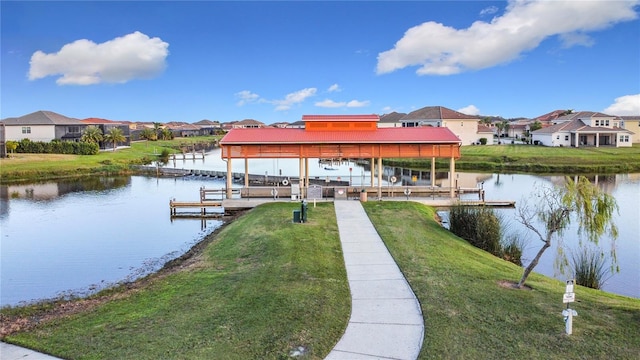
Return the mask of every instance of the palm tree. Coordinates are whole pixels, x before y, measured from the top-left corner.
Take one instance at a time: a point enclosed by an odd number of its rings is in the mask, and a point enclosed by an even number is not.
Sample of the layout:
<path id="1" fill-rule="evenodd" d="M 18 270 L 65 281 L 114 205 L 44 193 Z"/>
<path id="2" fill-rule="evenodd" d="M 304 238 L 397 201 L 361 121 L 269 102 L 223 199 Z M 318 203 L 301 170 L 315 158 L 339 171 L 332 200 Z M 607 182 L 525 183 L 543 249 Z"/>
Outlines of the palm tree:
<path id="1" fill-rule="evenodd" d="M 141 131 L 140 136 L 141 138 L 150 141 L 156 141 L 157 139 L 157 134 L 153 129 L 149 128 L 145 128 Z"/>
<path id="2" fill-rule="evenodd" d="M 153 122 L 154 127 L 154 131 L 156 135 L 156 138 L 160 138 L 160 134 L 161 126 L 162 124 L 158 122 Z"/>
<path id="3" fill-rule="evenodd" d="M 81 137 L 81 141 L 88 143 L 90 143 L 99 144 L 101 140 L 102 141 L 104 137 L 103 136 L 102 130 L 96 126 L 92 125 L 88 125 L 83 132 Z"/>
<path id="4" fill-rule="evenodd" d="M 118 143 L 126 141 L 126 137 L 124 136 L 123 132 L 120 128 L 114 127 L 110 129 L 104 137 L 104 140 L 113 144 L 113 149 L 115 153 L 116 149 Z"/>
<path id="5" fill-rule="evenodd" d="M 163 128 L 160 133 L 160 136 L 162 140 L 170 140 L 173 138 L 173 134 L 171 130 L 168 128 Z"/>

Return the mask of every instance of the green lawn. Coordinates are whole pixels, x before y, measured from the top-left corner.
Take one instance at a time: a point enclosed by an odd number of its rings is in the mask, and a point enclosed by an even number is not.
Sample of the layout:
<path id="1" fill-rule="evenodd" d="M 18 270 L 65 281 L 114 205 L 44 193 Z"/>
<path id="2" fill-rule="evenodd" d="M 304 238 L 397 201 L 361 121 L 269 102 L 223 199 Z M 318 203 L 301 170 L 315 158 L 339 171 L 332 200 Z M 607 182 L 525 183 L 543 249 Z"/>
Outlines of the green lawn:
<path id="1" fill-rule="evenodd" d="M 128 148 L 122 148 L 115 151 L 102 151 L 96 155 L 28 154 L 10 154 L 9 158 L 0 158 L 0 178 L 3 182 L 26 181 L 37 181 L 56 178 L 100 174 L 107 175 L 126 174 L 131 173 L 130 165 L 146 164 L 155 160 L 165 147 L 172 153 L 179 152 L 183 149 L 188 152 L 193 143 L 213 142 L 221 137 L 190 137 L 188 138 L 178 138 L 173 140 L 145 141 L 135 142 Z"/>
<path id="2" fill-rule="evenodd" d="M 148 287 L 88 312 L 41 326 L 32 331 L 11 336 L 7 340 L 70 359 L 269 359 L 288 358 L 289 352 L 301 346 L 307 350 L 307 358 L 321 359 L 330 351 L 346 327 L 350 311 L 350 299 L 333 206 L 325 203 L 310 208 L 309 223 L 292 224 L 292 211 L 300 204 L 277 204 L 261 206 L 226 227 L 208 247 L 198 262 L 185 270 L 167 277 L 154 280 Z"/>
<path id="3" fill-rule="evenodd" d="M 584 147 L 580 148 L 536 146 L 532 145 L 503 145 L 481 146 L 467 146 L 461 147 L 461 158 L 456 161 L 456 168 L 460 170 L 493 171 L 508 171 L 542 173 L 559 173 L 564 174 L 587 173 L 624 173 L 640 171 L 640 144 L 636 144 L 632 147 L 628 148 L 600 147 Z M 407 160 L 395 159 L 391 162 L 398 165 L 409 165 L 426 169 L 430 168 L 430 160 Z M 448 168 L 448 160 L 438 161 L 438 168 Z"/>
<path id="4" fill-rule="evenodd" d="M 116 299 L 84 313 L 41 324 L 34 329 L 8 336 L 5 340 L 66 358 L 81 359 L 286 359 L 293 348 L 305 346 L 307 359 L 322 359 L 339 339 L 349 319 L 350 301 L 334 211 L 332 203 L 322 203 L 310 208 L 309 223 L 291 224 L 292 212 L 299 204 L 275 203 L 258 207 L 224 228 L 190 266 L 170 276 L 152 276 L 150 285 L 122 294 L 114 292 Z M 367 202 L 365 209 L 420 300 L 425 322 L 425 338 L 420 358 L 481 359 L 636 359 L 640 350 L 640 300 L 576 286 L 575 308 L 579 314 L 574 323 L 574 335 L 565 336 L 562 316 L 564 283 L 534 273 L 527 283 L 533 290 L 517 290 L 501 286 L 500 282 L 518 280 L 523 269 L 479 250 L 451 234 L 434 220 L 434 209 L 413 202 Z M 33 309 L 2 309 L 2 315 L 33 314 Z"/>
<path id="5" fill-rule="evenodd" d="M 577 301 L 573 307 L 580 315 L 574 319 L 573 336 L 564 336 L 563 308 L 562 297 L 565 290 L 565 283 L 533 273 L 527 283 L 533 290 L 517 290 L 500 286 L 501 281 L 517 281 L 522 274 L 521 268 L 470 246 L 433 221 L 434 210 L 415 203 L 399 202 L 370 202 L 365 204 L 365 209 L 410 283 L 421 304 L 425 322 L 425 339 L 420 358 L 485 359 L 636 359 L 640 351 L 640 300 L 614 295 L 577 286 L 576 295 Z"/>

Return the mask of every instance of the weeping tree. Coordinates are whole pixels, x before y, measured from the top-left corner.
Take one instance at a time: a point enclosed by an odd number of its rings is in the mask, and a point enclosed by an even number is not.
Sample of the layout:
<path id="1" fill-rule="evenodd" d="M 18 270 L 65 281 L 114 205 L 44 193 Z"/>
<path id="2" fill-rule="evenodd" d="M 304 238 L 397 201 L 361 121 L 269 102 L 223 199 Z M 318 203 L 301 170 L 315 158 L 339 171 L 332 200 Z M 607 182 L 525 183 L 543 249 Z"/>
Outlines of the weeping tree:
<path id="1" fill-rule="evenodd" d="M 594 185 L 585 177 L 581 176 L 576 180 L 566 176 L 564 186 L 551 187 L 547 186 L 540 186 L 532 197 L 536 201 L 524 201 L 517 210 L 516 219 L 537 236 L 543 245 L 526 269 L 516 287 L 523 287 L 528 277 L 538 263 L 545 250 L 551 246 L 554 239 L 558 240 L 558 258 L 556 262 L 562 271 L 563 264 L 567 264 L 566 256 L 562 244 L 562 235 L 574 219 L 578 224 L 578 234 L 581 240 L 585 239 L 597 245 L 600 239 L 606 232 L 614 242 L 617 237 L 618 232 L 612 218 L 618 207 L 614 197 L 604 192 Z M 615 246 L 611 246 L 611 255 L 612 265 L 616 264 Z"/>

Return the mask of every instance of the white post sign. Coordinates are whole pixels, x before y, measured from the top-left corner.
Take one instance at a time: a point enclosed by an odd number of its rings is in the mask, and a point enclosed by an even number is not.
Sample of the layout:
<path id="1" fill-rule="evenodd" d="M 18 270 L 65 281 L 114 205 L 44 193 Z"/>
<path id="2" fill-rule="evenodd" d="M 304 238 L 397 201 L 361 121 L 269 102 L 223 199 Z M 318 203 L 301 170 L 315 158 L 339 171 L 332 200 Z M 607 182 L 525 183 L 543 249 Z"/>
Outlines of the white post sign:
<path id="1" fill-rule="evenodd" d="M 565 293 L 563 297 L 563 303 L 566 303 L 575 302 L 574 284 L 574 280 L 567 280 L 566 283 L 566 288 Z"/>
<path id="2" fill-rule="evenodd" d="M 575 302 L 575 297 L 574 286 L 575 280 L 566 280 L 566 288 L 565 292 L 563 296 L 563 303 L 567 303 L 567 309 L 563 310 L 562 315 L 564 316 L 565 324 L 565 330 L 567 335 L 572 335 L 572 325 L 573 317 L 578 315 L 576 311 L 569 308 L 569 303 Z"/>

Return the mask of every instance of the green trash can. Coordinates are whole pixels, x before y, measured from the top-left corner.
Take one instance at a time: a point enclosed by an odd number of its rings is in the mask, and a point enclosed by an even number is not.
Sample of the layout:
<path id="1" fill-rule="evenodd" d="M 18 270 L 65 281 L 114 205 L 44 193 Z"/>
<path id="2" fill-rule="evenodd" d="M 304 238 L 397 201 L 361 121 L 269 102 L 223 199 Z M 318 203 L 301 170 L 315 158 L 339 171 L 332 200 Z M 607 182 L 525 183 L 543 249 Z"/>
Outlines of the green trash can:
<path id="1" fill-rule="evenodd" d="M 301 211 L 299 210 L 293 210 L 293 223 L 300 223 L 301 221 Z"/>

